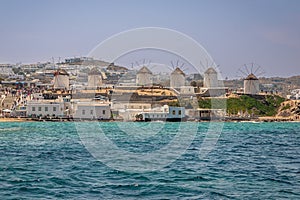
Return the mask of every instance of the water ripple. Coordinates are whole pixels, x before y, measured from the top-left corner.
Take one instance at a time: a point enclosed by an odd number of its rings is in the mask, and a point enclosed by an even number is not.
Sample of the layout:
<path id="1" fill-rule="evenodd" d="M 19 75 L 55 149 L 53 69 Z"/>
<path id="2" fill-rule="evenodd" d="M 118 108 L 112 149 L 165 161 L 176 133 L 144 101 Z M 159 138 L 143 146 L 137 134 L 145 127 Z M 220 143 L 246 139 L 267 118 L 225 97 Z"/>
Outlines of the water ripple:
<path id="1" fill-rule="evenodd" d="M 95 160 L 82 145 L 73 123 L 0 123 L 0 193 L 1 199 L 254 199 L 300 199 L 300 123 L 225 123 L 224 129 L 214 150 L 203 160 L 199 159 L 198 154 L 209 124 L 201 123 L 194 141 L 182 156 L 175 162 L 166 167 L 161 171 L 142 173 L 131 173 L 114 170 Z M 108 132 L 108 137 L 121 148 L 138 152 L 150 152 L 160 148 L 171 141 L 175 134 L 170 130 L 177 130 L 179 124 L 173 123 L 168 123 L 160 134 L 145 136 L 117 132 L 118 123 L 103 123 L 102 125 Z M 122 126 L 128 131 L 133 124 L 123 122 Z M 147 123 L 139 125 L 147 128 Z"/>

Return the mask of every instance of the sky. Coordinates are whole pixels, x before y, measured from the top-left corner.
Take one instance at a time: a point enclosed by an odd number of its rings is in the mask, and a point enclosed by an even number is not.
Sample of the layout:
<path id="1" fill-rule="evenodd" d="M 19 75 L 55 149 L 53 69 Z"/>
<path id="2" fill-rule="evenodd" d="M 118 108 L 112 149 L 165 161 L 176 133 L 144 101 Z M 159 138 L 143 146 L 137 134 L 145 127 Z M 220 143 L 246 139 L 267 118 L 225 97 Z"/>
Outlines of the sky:
<path id="1" fill-rule="evenodd" d="M 286 77 L 300 74 L 300 0 L 294 0 L 167 0 L 104 0 L 42 0 L 0 0 L 0 63 L 29 63 L 50 61 L 53 56 L 55 59 L 86 55 L 101 42 L 115 34 L 135 28 L 148 27 L 159 27 L 171 29 L 181 32 L 191 37 L 203 46 L 218 65 L 223 77 L 235 78 L 235 74 L 244 64 L 254 62 L 261 66 L 266 77 L 279 76 Z"/>

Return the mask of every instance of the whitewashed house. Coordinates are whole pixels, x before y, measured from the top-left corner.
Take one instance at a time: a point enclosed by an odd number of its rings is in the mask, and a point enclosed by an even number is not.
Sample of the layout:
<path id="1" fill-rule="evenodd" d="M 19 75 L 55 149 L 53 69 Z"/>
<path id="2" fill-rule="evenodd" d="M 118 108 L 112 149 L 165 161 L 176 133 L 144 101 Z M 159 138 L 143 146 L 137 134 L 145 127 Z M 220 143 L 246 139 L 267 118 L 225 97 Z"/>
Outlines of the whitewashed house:
<path id="1" fill-rule="evenodd" d="M 137 120 L 144 121 L 154 121 L 158 120 L 167 121 L 181 121 L 185 119 L 185 108 L 183 107 L 173 107 L 166 105 L 165 105 L 161 107 L 161 108 L 149 110 L 144 110 L 146 111 L 140 112 L 137 116 Z"/>
<path id="2" fill-rule="evenodd" d="M 105 103 L 101 103 L 95 102 L 91 101 L 93 102 L 77 102 L 74 106 L 73 118 L 75 119 L 84 120 L 107 120 L 111 118 L 111 112 L 110 105 Z"/>
<path id="3" fill-rule="evenodd" d="M 63 117 L 69 117 L 71 112 L 71 108 L 70 97 L 65 97 L 63 98 L 59 97 L 59 99 L 53 100 L 31 100 L 27 102 L 26 111 L 26 116 L 29 117 L 46 117 L 50 118 Z"/>
<path id="4" fill-rule="evenodd" d="M 61 103 L 57 103 L 41 102 L 35 101 L 37 102 L 28 102 L 26 110 L 28 112 L 26 112 L 28 117 L 43 117 L 47 116 L 52 117 L 62 117 L 64 116 L 63 107 Z"/>

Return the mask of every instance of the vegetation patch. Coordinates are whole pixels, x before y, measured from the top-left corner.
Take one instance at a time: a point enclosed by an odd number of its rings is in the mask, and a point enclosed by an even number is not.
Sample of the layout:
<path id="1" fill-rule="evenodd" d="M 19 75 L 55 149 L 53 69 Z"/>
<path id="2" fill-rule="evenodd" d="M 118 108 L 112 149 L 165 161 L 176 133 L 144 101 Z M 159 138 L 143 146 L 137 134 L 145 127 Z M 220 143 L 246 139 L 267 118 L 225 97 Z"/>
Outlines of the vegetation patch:
<path id="1" fill-rule="evenodd" d="M 276 95 L 258 96 L 242 95 L 238 98 L 234 98 L 222 99 L 199 99 L 199 107 L 202 108 L 212 108 L 216 109 L 221 108 L 221 109 L 226 107 L 227 113 L 232 114 L 237 114 L 237 113 L 242 111 L 243 112 L 253 113 L 254 115 L 261 116 L 272 116 L 276 115 L 281 103 L 286 99 Z"/>

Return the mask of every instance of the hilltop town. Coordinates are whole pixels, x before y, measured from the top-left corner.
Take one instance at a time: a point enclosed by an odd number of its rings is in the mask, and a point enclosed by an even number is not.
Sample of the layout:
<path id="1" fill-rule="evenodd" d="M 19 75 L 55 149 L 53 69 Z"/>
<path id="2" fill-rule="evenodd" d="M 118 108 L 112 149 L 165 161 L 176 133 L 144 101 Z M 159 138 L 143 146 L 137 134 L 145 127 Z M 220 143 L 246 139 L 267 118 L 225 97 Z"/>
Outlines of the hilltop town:
<path id="1" fill-rule="evenodd" d="M 153 73 L 149 66 L 142 65 L 135 69 L 130 69 L 126 67 L 88 57 L 69 58 L 57 63 L 52 62 L 31 64 L 0 64 L 0 99 L 1 117 L 8 119 L 18 119 L 44 121 L 73 121 L 90 120 L 109 121 L 113 120 L 128 121 L 180 121 L 185 120 L 194 121 L 217 120 L 225 120 L 247 121 L 252 120 L 275 121 L 293 121 L 300 120 L 300 76 L 285 78 L 276 77 L 272 78 L 258 77 L 252 72 L 240 79 L 230 80 L 219 80 L 217 70 L 212 66 L 208 66 L 203 74 L 195 73 L 187 74 L 179 66 L 175 66 L 171 73 Z"/>

